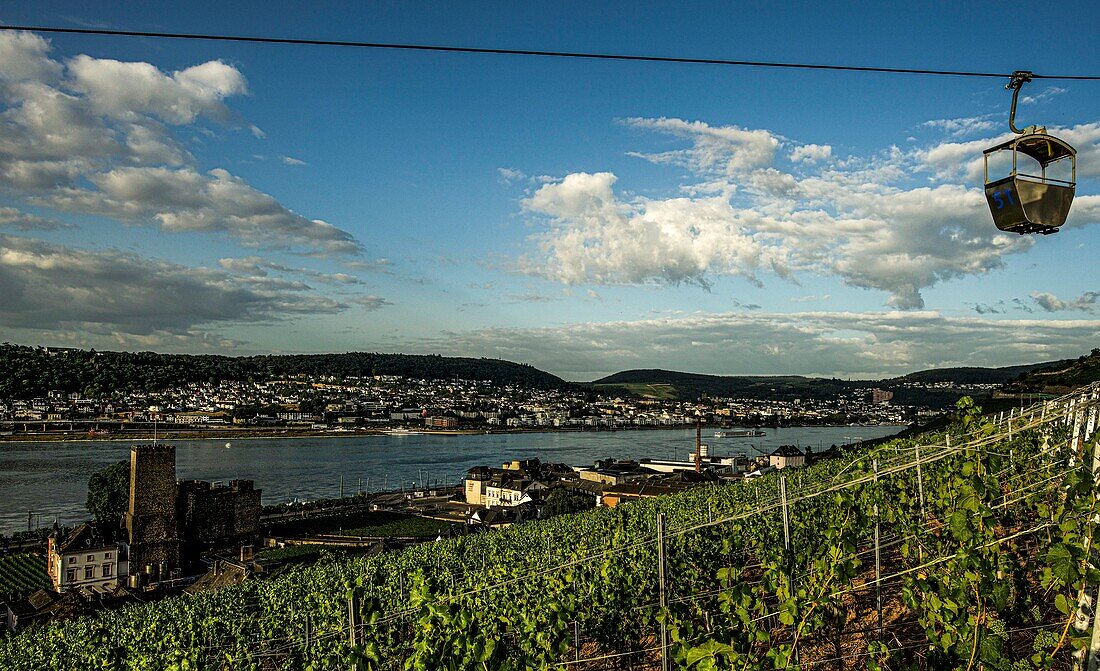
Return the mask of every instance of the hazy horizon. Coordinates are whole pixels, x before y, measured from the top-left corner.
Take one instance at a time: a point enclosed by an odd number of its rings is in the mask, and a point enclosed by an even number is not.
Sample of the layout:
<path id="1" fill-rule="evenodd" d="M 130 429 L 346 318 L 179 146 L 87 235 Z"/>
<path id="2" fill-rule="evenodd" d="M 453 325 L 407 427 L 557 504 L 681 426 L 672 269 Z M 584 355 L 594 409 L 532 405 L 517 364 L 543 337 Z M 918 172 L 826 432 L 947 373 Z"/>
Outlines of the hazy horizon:
<path id="1" fill-rule="evenodd" d="M 472 356 L 468 358 L 482 358 L 499 360 L 517 364 L 526 364 L 557 376 L 568 382 L 577 383 L 591 383 L 616 374 L 642 370 L 660 370 L 669 372 L 722 377 L 798 377 L 835 379 L 844 379 L 852 381 L 871 381 L 902 376 L 923 371 L 953 368 L 995 368 L 1023 366 L 1052 362 L 1055 360 L 1025 361 L 995 367 L 975 366 L 943 366 L 915 369 L 894 375 L 884 376 L 856 376 L 836 374 L 810 374 L 795 372 L 751 373 L 704 371 L 673 369 L 656 366 L 641 366 L 594 373 L 584 378 L 569 378 L 525 361 L 502 359 L 498 357 L 482 357 Z M 436 355 L 430 352 L 421 353 L 394 351 L 358 350 L 339 351 L 260 352 L 245 354 L 203 352 L 199 355 L 214 355 L 231 357 L 301 355 L 330 355 L 363 352 L 402 355 Z M 102 352 L 126 352 L 149 351 L 159 354 L 171 355 L 175 354 L 192 355 L 187 352 L 170 352 L 150 350 L 125 350 L 105 348 L 90 348 Z M 69 346 L 43 344 L 9 343 L 19 346 L 53 348 L 64 348 Z M 1072 356 L 1064 359 L 1072 359 L 1078 357 Z M 1089 354 L 1084 352 L 1080 356 Z"/>

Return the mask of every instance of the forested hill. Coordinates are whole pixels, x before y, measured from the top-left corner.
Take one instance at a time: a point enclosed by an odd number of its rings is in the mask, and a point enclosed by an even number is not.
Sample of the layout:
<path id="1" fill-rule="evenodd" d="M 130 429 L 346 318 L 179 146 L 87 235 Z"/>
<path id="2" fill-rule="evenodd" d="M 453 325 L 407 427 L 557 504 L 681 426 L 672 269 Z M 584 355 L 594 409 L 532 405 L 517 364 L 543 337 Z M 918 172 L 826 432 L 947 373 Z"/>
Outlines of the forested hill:
<path id="1" fill-rule="evenodd" d="M 1072 384 L 1078 386 L 1100 378 L 1100 353 L 1096 353 L 1091 368 L 1082 362 L 1075 368 L 1069 368 L 1076 360 L 1021 365 L 997 368 L 963 367 L 929 369 L 890 379 L 849 381 L 840 379 L 796 376 L 721 376 L 654 369 L 625 370 L 590 383 L 598 389 L 618 389 L 644 397 L 671 399 L 695 399 L 702 395 L 765 399 L 830 399 L 845 390 L 875 386 L 894 391 L 896 403 L 940 405 L 951 404 L 961 395 L 975 393 L 929 388 L 915 388 L 911 385 L 934 385 L 938 383 L 1000 385 L 1019 379 L 1034 384 L 1061 384 L 1064 378 L 1072 378 Z M 1035 378 L 1041 370 L 1048 371 L 1047 378 Z M 1055 371 L 1066 371 L 1060 378 Z"/>
<path id="2" fill-rule="evenodd" d="M 653 369 L 623 371 L 600 379 L 591 384 L 597 387 L 618 387 L 642 396 L 690 399 L 704 395 L 767 399 L 819 398 L 832 397 L 850 386 L 845 380 L 791 376 L 722 376 Z"/>
<path id="3" fill-rule="evenodd" d="M 1100 380 L 1100 348 L 1096 348 L 1088 355 L 1075 359 L 1060 361 L 1053 364 L 1026 372 L 1004 386 L 1006 391 L 1016 393 L 1049 393 L 1060 394 L 1089 383 Z"/>
<path id="4" fill-rule="evenodd" d="M 920 371 L 903 376 L 881 381 L 886 385 L 910 383 L 918 383 L 931 384 L 941 382 L 952 382 L 956 384 L 1004 384 L 1028 372 L 1038 369 L 1067 364 L 1070 360 L 995 368 L 963 367 L 932 369 Z"/>
<path id="5" fill-rule="evenodd" d="M 51 390 L 82 393 L 90 396 L 115 391 L 155 391 L 194 382 L 252 379 L 258 381 L 294 374 L 327 375 L 341 377 L 383 375 L 398 375 L 412 378 L 486 380 L 502 385 L 513 384 L 541 388 L 560 388 L 572 386 L 560 378 L 528 365 L 495 359 L 353 352 L 337 354 L 295 355 L 269 355 L 242 357 L 165 354 L 149 352 L 119 352 L 38 348 L 5 343 L 0 346 L 0 398 L 29 398 L 42 395 Z"/>

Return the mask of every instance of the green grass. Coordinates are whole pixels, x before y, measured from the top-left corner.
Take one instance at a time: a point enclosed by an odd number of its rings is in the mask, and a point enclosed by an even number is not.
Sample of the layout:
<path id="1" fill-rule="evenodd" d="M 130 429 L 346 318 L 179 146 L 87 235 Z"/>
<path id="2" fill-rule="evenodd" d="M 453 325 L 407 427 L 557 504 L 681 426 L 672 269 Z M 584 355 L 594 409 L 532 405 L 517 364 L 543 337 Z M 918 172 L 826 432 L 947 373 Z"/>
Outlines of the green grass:
<path id="1" fill-rule="evenodd" d="M 361 526 L 340 529 L 334 533 L 341 535 L 357 536 L 416 537 L 420 538 L 429 537 L 434 537 L 451 524 L 442 521 L 392 513 L 375 513 L 388 516 L 392 519 L 379 519 Z"/>
<path id="2" fill-rule="evenodd" d="M 273 524 L 268 528 L 268 532 L 276 535 L 297 536 L 323 534 L 366 536 L 434 537 L 447 523 L 395 512 L 359 510 L 312 519 L 287 520 Z"/>
<path id="3" fill-rule="evenodd" d="M 317 520 L 312 525 L 303 524 L 295 530 L 301 533 L 322 534 L 346 536 L 434 538 L 450 523 L 400 513 L 359 511 L 353 514 L 341 516 L 336 519 Z M 261 550 L 256 555 L 258 559 L 271 561 L 294 560 L 311 560 L 319 558 L 323 552 L 356 554 L 363 550 L 340 546 L 311 544 Z"/>
<path id="4" fill-rule="evenodd" d="M 52 584 L 47 571 L 47 566 L 45 558 L 34 553 L 25 552 L 0 556 L 0 597 L 11 595 L 22 596 L 42 588 L 51 588 Z"/>
<path id="5" fill-rule="evenodd" d="M 256 558 L 261 560 L 280 561 L 294 559 L 317 559 L 323 552 L 340 553 L 345 552 L 346 548 L 334 546 L 316 545 L 299 545 L 297 546 L 289 546 L 282 548 L 273 548 L 262 550 L 256 554 Z"/>

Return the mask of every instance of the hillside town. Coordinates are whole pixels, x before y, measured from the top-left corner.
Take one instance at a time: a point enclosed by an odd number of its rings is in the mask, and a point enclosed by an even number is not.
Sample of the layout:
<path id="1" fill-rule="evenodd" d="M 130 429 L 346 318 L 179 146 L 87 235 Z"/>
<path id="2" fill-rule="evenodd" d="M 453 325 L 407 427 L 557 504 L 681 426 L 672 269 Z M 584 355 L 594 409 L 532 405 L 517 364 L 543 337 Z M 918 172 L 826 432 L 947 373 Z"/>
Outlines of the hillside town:
<path id="1" fill-rule="evenodd" d="M 711 397 L 693 401 L 641 397 L 614 390 L 554 390 L 469 380 L 429 380 L 390 376 L 347 378 L 298 375 L 270 381 L 230 381 L 192 384 L 159 392 L 134 392 L 92 396 L 54 391 L 36 399 L 0 399 L 0 429 L 7 433 L 86 434 L 106 436 L 116 432 L 153 430 L 155 423 L 165 430 L 208 431 L 383 431 L 396 428 L 433 431 L 464 430 L 497 431 L 536 429 L 605 429 L 688 426 L 700 419 L 713 425 L 869 424 L 906 423 L 942 413 L 945 408 L 894 404 L 892 391 L 862 386 L 832 398 L 771 399 Z M 933 386 L 972 393 L 990 385 L 954 385 L 939 383 Z"/>

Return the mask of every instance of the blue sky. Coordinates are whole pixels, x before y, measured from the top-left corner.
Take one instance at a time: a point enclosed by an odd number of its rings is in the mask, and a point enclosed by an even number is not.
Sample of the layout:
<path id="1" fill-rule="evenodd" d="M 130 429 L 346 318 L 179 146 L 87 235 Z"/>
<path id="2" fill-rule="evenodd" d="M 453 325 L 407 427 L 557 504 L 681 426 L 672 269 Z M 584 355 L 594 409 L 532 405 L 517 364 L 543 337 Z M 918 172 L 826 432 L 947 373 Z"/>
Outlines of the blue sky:
<path id="1" fill-rule="evenodd" d="M 944 365 L 999 365 L 1078 355 L 1098 345 L 1100 275 L 1093 266 L 1100 220 L 1100 83 L 1037 80 L 1026 87 L 1019 121 L 1044 124 L 1079 145 L 1079 195 L 1069 224 L 1057 235 L 1035 239 L 997 234 L 986 209 L 972 161 L 1007 129 L 1008 93 L 999 79 L 904 76 L 58 35 L 0 34 L 0 249 L 0 338 L 14 342 L 217 353 L 377 350 L 492 356 L 525 361 L 572 379 L 588 379 L 623 368 L 662 367 L 718 373 L 796 373 L 868 377 Z M 90 11 L 84 3 L 13 3 L 0 10 L 0 23 L 261 35 L 990 71 L 1029 69 L 1042 74 L 1099 74 L 1095 4 L 1064 5 L 1057 44 L 1036 44 L 1032 24 L 994 4 L 917 6 L 913 4 L 502 3 L 446 4 L 151 3 Z"/>

